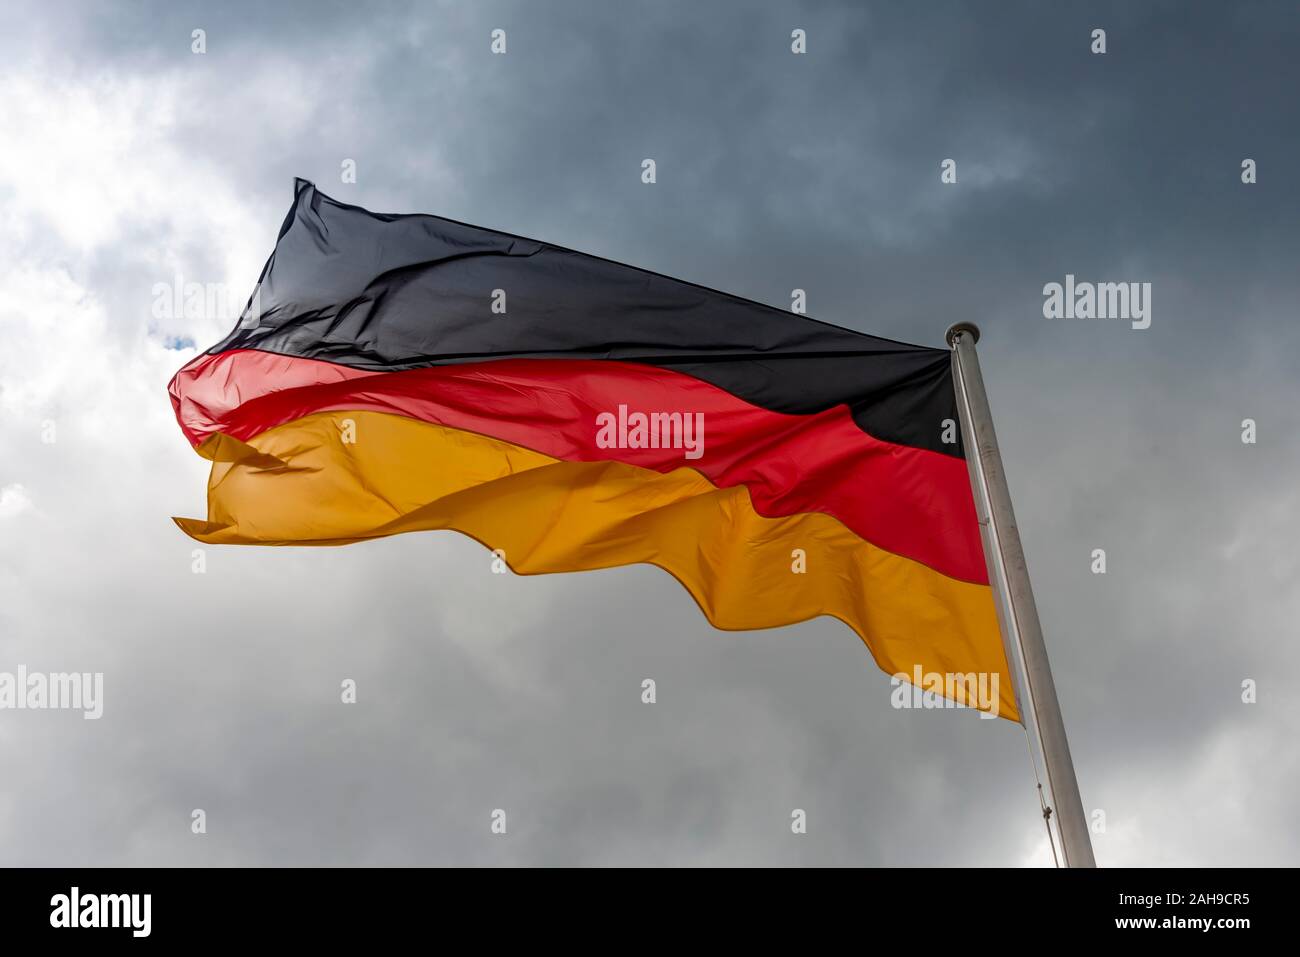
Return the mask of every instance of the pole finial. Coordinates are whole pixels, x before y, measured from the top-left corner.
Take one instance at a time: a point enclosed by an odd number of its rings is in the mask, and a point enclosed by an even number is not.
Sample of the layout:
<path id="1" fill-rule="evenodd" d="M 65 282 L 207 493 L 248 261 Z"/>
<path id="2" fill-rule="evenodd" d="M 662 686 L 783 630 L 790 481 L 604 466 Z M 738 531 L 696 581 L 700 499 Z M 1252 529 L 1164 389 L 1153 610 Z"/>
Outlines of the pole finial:
<path id="1" fill-rule="evenodd" d="M 973 342 L 977 343 L 980 338 L 980 330 L 974 323 L 962 321 L 955 324 L 949 327 L 945 334 L 945 340 L 950 347 L 954 347 L 956 338 L 959 334 L 968 333 L 972 338 Z"/>

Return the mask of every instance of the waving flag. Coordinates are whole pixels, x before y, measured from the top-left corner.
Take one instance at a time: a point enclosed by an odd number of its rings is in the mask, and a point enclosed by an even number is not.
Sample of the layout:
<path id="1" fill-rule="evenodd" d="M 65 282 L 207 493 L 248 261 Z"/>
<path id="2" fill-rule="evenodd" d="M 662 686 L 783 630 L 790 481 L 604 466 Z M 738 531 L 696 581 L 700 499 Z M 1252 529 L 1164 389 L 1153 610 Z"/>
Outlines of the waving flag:
<path id="1" fill-rule="evenodd" d="M 209 544 L 336 545 L 414 530 L 455 529 L 502 553 L 513 571 L 530 575 L 651 562 L 678 578 L 716 627 L 760 629 L 832 614 L 856 630 L 884 671 L 907 674 L 1001 675 L 995 713 L 1018 719 L 993 604 L 960 434 L 948 351 L 884 340 L 562 247 L 427 215 L 381 215 L 335 201 L 302 180 L 252 301 L 232 334 L 177 372 L 169 388 L 180 427 L 198 452 L 212 461 L 206 520 L 176 519 L 186 534 Z M 974 692 L 960 688 L 949 696 L 978 707 Z"/>

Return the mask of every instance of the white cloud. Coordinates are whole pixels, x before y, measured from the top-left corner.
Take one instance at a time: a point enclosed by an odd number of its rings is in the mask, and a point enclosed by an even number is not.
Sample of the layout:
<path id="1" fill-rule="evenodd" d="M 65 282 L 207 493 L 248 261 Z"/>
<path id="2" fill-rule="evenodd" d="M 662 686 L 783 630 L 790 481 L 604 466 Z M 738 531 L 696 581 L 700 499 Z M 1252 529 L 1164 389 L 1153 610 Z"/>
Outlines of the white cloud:
<path id="1" fill-rule="evenodd" d="M 28 509 L 32 505 L 23 486 L 19 482 L 0 487 L 0 520 L 15 516 Z"/>

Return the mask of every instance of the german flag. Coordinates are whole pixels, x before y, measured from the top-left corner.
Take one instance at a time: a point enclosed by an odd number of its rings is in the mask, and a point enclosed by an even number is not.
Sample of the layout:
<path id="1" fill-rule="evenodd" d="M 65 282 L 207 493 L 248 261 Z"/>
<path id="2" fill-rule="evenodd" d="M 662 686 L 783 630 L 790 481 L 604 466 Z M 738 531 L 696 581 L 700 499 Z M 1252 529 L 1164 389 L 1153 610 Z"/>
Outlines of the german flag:
<path id="1" fill-rule="evenodd" d="M 251 301 L 233 332 L 177 372 L 168 388 L 181 430 L 211 466 L 207 520 L 175 520 L 194 539 L 214 544 L 334 545 L 425 529 L 454 529 L 501 553 L 514 572 L 534 575 L 650 562 L 675 576 L 719 629 L 762 629 L 831 614 L 853 628 L 889 674 L 998 675 L 996 714 L 1019 720 L 989 584 L 961 439 L 948 351 L 893 342 L 554 245 L 432 216 L 375 214 L 330 198 L 298 179 L 292 206 Z M 980 702 L 959 686 L 947 695 L 974 708 Z"/>

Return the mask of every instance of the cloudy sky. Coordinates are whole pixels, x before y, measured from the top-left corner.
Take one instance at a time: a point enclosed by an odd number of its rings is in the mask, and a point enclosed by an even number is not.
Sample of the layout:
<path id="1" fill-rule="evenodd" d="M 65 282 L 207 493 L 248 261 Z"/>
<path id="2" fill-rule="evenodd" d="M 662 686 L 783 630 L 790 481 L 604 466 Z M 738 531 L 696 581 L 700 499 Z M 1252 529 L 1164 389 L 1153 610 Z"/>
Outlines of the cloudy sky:
<path id="1" fill-rule="evenodd" d="M 812 316 L 889 337 L 937 346 L 951 321 L 973 319 L 1086 807 L 1106 815 L 1094 846 L 1101 865 L 1298 864 L 1300 504 L 1298 277 L 1300 14 L 1293 4 L 602 3 L 543 0 L 359 4 L 9 3 L 0 51 L 0 670 L 103 672 L 103 718 L 66 711 L 0 711 L 0 864 L 705 864 L 1050 865 L 1023 730 L 964 711 L 897 711 L 859 639 L 833 619 L 755 633 L 714 632 L 669 576 L 646 566 L 536 579 L 494 575 L 484 549 L 452 533 L 424 533 L 333 549 L 208 548 L 204 575 L 170 515 L 203 516 L 206 468 L 178 431 L 164 389 L 172 372 L 230 328 L 231 314 L 165 315 L 155 289 L 181 279 L 248 297 L 301 175 L 338 198 L 384 212 L 431 212 L 569 246 L 785 307 L 802 287 Z M 1066 278 L 1152 283 L 1152 325 L 1043 318 L 1043 285 Z M 642 679 L 657 680 L 658 704 L 641 704 Z M 793 808 L 807 811 L 808 834 L 791 834 Z M 642 159 L 656 159 L 658 183 L 641 183 Z M 342 680 L 357 681 L 357 704 L 340 703 Z M 508 812 L 507 835 L 488 828 L 495 808 Z M 1106 54 L 1090 52 L 1092 29 L 1106 29 Z M 1090 572 L 1093 549 L 1106 549 L 1107 574 Z M 807 53 L 791 53 L 791 30 L 806 30 Z M 1244 158 L 1257 161 L 1258 183 L 1242 184 Z M 193 809 L 206 811 L 207 834 L 191 833 Z M 1257 421 L 1257 443 L 1242 443 L 1244 418 Z M 496 28 L 506 30 L 506 55 L 489 50 Z"/>

